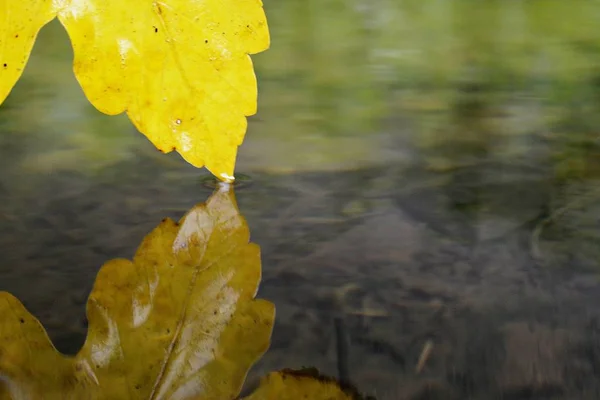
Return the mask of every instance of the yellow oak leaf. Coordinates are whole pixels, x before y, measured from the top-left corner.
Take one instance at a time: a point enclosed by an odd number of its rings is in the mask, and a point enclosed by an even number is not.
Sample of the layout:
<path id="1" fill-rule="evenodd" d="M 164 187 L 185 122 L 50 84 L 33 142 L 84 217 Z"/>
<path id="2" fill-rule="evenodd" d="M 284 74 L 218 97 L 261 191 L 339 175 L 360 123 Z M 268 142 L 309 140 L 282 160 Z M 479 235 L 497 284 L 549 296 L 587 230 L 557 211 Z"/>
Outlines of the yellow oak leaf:
<path id="1" fill-rule="evenodd" d="M 353 387 L 346 385 L 340 383 L 334 379 L 322 376 L 315 369 L 293 370 L 286 369 L 281 371 L 273 372 L 262 378 L 258 387 L 252 394 L 241 400 L 299 400 L 303 399 L 320 400 L 362 400 L 363 398 Z"/>
<path id="2" fill-rule="evenodd" d="M 51 0 L 26 0 L 22 1 L 0 0 L 0 104 L 4 101 L 22 74 L 29 57 L 39 30 L 57 15 Z"/>
<path id="3" fill-rule="evenodd" d="M 4 15 L 6 20 L 0 24 L 0 61 L 8 65 L 4 72 L 0 67 L 0 103 L 4 100 L 20 75 L 38 30 L 56 14 L 67 31 L 73 46 L 75 75 L 91 103 L 102 112 L 112 115 L 126 112 L 134 124 L 162 152 L 178 151 L 189 163 L 197 167 L 205 166 L 221 180 L 232 181 L 238 145 L 242 143 L 247 127 L 246 117 L 255 114 L 257 105 L 257 84 L 250 55 L 269 48 L 269 33 L 261 0 L 164 0 L 160 1 L 140 0 L 0 0 L 0 23 Z"/>
<path id="4" fill-rule="evenodd" d="M 101 268 L 87 303 L 88 333 L 84 346 L 75 357 L 65 356 L 56 351 L 42 326 L 14 296 L 0 291 L 0 399 L 233 399 L 238 395 L 249 368 L 268 348 L 274 317 L 274 305 L 264 300 L 254 299 L 261 276 L 259 246 L 249 243 L 248 225 L 239 214 L 232 191 L 222 186 L 207 202 L 194 208 L 178 223 L 166 219 L 144 239 L 132 261 L 121 259 L 112 260 Z"/>

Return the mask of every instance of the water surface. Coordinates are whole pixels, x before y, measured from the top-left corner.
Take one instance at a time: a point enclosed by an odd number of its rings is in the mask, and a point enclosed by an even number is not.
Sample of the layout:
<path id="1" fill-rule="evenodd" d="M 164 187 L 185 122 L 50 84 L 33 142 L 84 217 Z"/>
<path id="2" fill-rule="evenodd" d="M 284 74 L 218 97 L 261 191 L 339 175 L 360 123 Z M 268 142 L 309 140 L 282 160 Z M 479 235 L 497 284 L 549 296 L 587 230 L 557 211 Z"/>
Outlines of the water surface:
<path id="1" fill-rule="evenodd" d="M 263 282 L 259 295 L 277 304 L 277 321 L 270 350 L 253 371 L 250 379 L 274 368 L 314 366 L 331 375 L 338 375 L 335 320 L 349 343 L 347 368 L 351 379 L 360 389 L 384 399 L 595 399 L 599 397 L 600 340 L 599 304 L 600 130 L 600 4 L 592 1 L 458 1 L 420 1 L 264 0 L 273 35 L 272 49 L 254 58 L 260 83 L 259 113 L 250 120 L 249 132 L 239 153 L 238 170 L 253 180 L 237 191 L 237 199 L 263 255 Z M 55 22 L 42 31 L 25 74 L 0 111 L 0 287 L 13 293 L 43 322 L 60 351 L 76 352 L 86 335 L 85 302 L 99 268 L 107 259 L 132 256 L 142 237 L 165 216 L 177 218 L 212 192 L 201 183 L 206 173 L 194 170 L 175 154 L 161 155 L 124 118 L 103 116 L 89 105 L 71 73 L 72 56 L 67 36 Z"/>

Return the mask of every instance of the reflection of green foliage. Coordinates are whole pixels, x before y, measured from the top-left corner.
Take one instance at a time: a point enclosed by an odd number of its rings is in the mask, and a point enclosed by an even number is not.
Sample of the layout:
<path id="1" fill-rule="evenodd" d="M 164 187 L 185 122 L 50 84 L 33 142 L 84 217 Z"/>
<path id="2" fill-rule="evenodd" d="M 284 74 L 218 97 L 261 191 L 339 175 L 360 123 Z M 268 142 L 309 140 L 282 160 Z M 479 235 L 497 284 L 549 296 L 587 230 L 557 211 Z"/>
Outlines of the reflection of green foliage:
<path id="1" fill-rule="evenodd" d="M 292 116 L 294 125 L 323 129 L 329 132 L 351 134 L 371 130 L 377 106 L 376 88 L 371 80 L 368 61 L 370 33 L 366 26 L 364 15 L 343 0 L 332 0 L 325 2 L 314 0 L 301 2 L 295 1 L 273 4 L 266 3 L 266 8 L 272 10 L 274 24 L 272 28 L 274 37 L 286 42 L 285 46 L 274 45 L 274 54 L 263 56 L 256 67 L 266 81 L 264 91 L 275 89 L 280 94 L 283 85 L 291 85 L 298 93 L 292 98 L 284 96 L 290 103 L 280 103 L 280 96 L 273 96 L 267 107 L 268 118 L 285 115 Z M 296 109 L 296 113 L 289 113 L 290 106 Z M 275 77 L 276 81 L 269 82 L 270 77 Z"/>
<path id="2" fill-rule="evenodd" d="M 572 141 L 588 142 L 600 124 L 600 34 L 596 21 L 600 13 L 600 3 L 582 0 L 564 1 L 555 0 L 516 2 L 489 0 L 474 6 L 471 0 L 438 2 L 381 0 L 369 4 L 337 0 L 264 0 L 273 39 L 272 48 L 254 59 L 261 84 L 259 115 L 252 120 L 240 163 L 242 171 L 255 166 L 286 171 L 301 169 L 329 169 L 382 161 L 380 132 L 399 136 L 407 132 L 444 167 L 465 162 L 464 158 L 486 157 L 490 149 L 503 156 L 526 157 L 525 144 L 514 136 L 551 131 L 554 156 L 569 160 L 565 165 L 581 163 L 573 160 L 580 152 Z M 28 148 L 28 160 L 37 159 L 40 167 L 81 168 L 81 160 L 91 158 L 98 167 L 115 159 L 108 151 L 119 140 L 123 151 L 117 158 L 128 157 L 128 146 L 144 146 L 144 138 L 123 133 L 131 127 L 126 119 L 105 118 L 82 112 L 89 107 L 70 71 L 72 53 L 62 31 L 52 24 L 43 30 L 22 80 L 0 112 L 0 128 L 39 145 Z M 454 159 L 435 155 L 435 149 L 453 149 Z M 59 152 L 45 157 L 46 165 L 37 157 L 52 148 Z M 518 108 L 519 118 L 504 110 L 509 107 Z M 263 151 L 266 144 L 274 151 Z"/>
<path id="3" fill-rule="evenodd" d="M 570 88 L 565 90 L 568 94 L 564 100 L 561 107 L 563 111 L 556 120 L 552 137 L 553 150 L 553 156 L 556 166 L 557 180 L 562 181 L 600 177 L 600 140 L 598 126 L 600 126 L 600 71 L 596 70 L 590 76 L 589 82 L 584 82 L 579 90 L 574 91 Z"/>
<path id="4" fill-rule="evenodd" d="M 558 180 L 562 182 L 577 179 L 596 178 L 600 177 L 600 144 L 594 134 L 585 134 L 585 131 L 577 133 L 576 132 L 556 138 L 556 151 L 554 155 L 554 159 L 556 164 L 556 175 Z"/>
<path id="5" fill-rule="evenodd" d="M 521 2 L 486 1 L 473 8 L 471 1 L 434 2 L 382 0 L 371 4 L 354 4 L 335 0 L 321 1 L 316 0 L 279 2 L 265 0 L 265 6 L 271 16 L 274 43 L 271 50 L 257 59 L 257 69 L 263 83 L 261 116 L 265 123 L 250 135 L 293 141 L 314 134 L 320 141 L 339 140 L 340 135 L 364 137 L 364 151 L 375 150 L 369 140 L 382 128 L 381 117 L 392 118 L 392 129 L 403 130 L 394 120 L 393 115 L 408 115 L 418 142 L 427 147 L 464 146 L 481 149 L 490 145 L 487 134 L 503 134 L 508 128 L 498 128 L 496 112 L 522 94 L 538 99 L 542 108 L 560 103 L 568 93 L 575 94 L 586 89 L 600 54 L 589 51 L 600 43 L 600 35 L 595 28 L 594 16 L 600 12 L 600 5 L 577 1 L 577 7 L 559 1 Z M 477 94 L 464 93 L 465 81 L 482 86 Z M 522 149 L 504 149 L 516 156 Z M 547 115 L 542 122 L 552 122 L 552 115 Z M 472 114 L 468 119 L 459 116 L 464 112 Z M 331 159 L 341 156 L 332 151 Z M 540 126 L 529 126 L 533 131 Z"/>
<path id="6" fill-rule="evenodd" d="M 125 116 L 111 117 L 98 113 L 87 101 L 73 75 L 70 65 L 72 54 L 67 35 L 56 20 L 43 28 L 22 79 L 17 83 L 16 87 L 3 105 L 0 114 L 0 140 L 15 147 L 9 154 L 16 152 L 24 153 L 19 166 L 36 171 L 47 171 L 79 168 L 84 165 L 94 170 L 108 163 L 112 163 L 126 156 L 128 147 L 132 144 L 143 145 L 144 139 L 126 135 L 127 131 L 133 129 Z M 124 148 L 123 152 L 114 150 Z"/>

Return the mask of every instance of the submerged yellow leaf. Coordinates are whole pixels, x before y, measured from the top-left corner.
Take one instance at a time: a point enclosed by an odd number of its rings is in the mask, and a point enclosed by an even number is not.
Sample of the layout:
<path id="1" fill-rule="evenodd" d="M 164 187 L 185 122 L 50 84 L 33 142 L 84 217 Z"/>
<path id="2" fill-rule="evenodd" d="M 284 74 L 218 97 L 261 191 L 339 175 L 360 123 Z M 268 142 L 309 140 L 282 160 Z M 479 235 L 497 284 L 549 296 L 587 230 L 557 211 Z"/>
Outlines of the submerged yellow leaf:
<path id="1" fill-rule="evenodd" d="M 198 167 L 206 166 L 213 174 L 225 181 L 232 181 L 237 149 L 245 135 L 247 124 L 246 117 L 255 113 L 257 104 L 257 85 L 250 56 L 269 47 L 269 34 L 261 0 L 164 0 L 160 1 L 140 0 L 53 0 L 0 0 L 0 24 L 4 15 L 6 24 L 0 25 L 0 58 L 11 61 L 10 73 L 0 71 L 0 104 L 15 83 L 31 49 L 36 32 L 56 14 L 70 36 L 75 54 L 74 67 L 76 76 L 89 100 L 102 112 L 109 114 L 127 113 L 138 129 L 147 136 L 158 149 L 164 152 L 176 150 L 190 163 Z M 28 41 L 16 41 L 13 37 L 16 31 L 25 33 Z"/>
<path id="2" fill-rule="evenodd" d="M 239 214 L 232 191 L 220 189 L 203 205 L 195 207 L 178 224 L 166 219 L 144 239 L 132 261 L 119 259 L 108 262 L 100 271 L 87 304 L 88 335 L 82 350 L 74 357 L 64 356 L 55 350 L 41 325 L 16 298 L 5 292 L 0 292 L 0 399 L 225 399 L 233 399 L 239 392 L 249 368 L 267 349 L 274 320 L 274 306 L 265 300 L 254 300 L 261 274 L 259 247 L 249 242 L 249 232 L 245 221 Z"/>
<path id="3" fill-rule="evenodd" d="M 296 370 L 285 370 L 271 373 L 262 379 L 257 389 L 249 396 L 242 400 L 299 400 L 303 399 L 318 400 L 361 400 L 363 398 L 354 388 L 342 385 L 336 380 L 319 375 L 315 369 Z"/>

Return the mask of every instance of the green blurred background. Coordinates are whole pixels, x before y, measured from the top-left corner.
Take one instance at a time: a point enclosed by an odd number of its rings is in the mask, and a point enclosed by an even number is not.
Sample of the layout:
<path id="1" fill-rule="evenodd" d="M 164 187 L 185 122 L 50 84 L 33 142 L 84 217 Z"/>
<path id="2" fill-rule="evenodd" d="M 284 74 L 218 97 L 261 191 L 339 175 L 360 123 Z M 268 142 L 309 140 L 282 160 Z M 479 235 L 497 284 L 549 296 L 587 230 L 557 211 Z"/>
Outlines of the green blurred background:
<path id="1" fill-rule="evenodd" d="M 309 170 L 335 170 L 398 160 L 398 153 L 408 144 L 427 155 L 433 168 L 445 168 L 468 161 L 453 151 L 435 153 L 434 148 L 463 148 L 477 157 L 478 152 L 493 151 L 497 157 L 527 157 L 531 145 L 522 136 L 535 134 L 550 143 L 557 173 L 560 177 L 594 173 L 600 104 L 600 36 L 598 25 L 600 10 L 597 2 L 580 0 L 570 2 L 547 0 L 511 1 L 378 0 L 369 3 L 337 0 L 289 0 L 278 2 L 266 0 L 265 4 L 272 36 L 272 49 L 254 57 L 259 83 L 259 114 L 252 118 L 246 141 L 239 151 L 239 171 L 262 170 L 279 173 Z M 5 168 L 23 168 L 34 172 L 71 169 L 93 171 L 132 155 L 131 149 L 148 148 L 145 139 L 133 133 L 127 118 L 103 116 L 88 104 L 74 78 L 70 67 L 72 56 L 67 35 L 56 21 L 42 30 L 25 73 L 0 111 L 2 162 Z"/>

